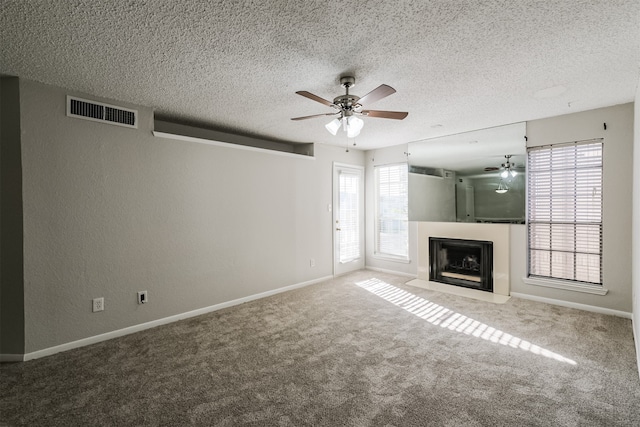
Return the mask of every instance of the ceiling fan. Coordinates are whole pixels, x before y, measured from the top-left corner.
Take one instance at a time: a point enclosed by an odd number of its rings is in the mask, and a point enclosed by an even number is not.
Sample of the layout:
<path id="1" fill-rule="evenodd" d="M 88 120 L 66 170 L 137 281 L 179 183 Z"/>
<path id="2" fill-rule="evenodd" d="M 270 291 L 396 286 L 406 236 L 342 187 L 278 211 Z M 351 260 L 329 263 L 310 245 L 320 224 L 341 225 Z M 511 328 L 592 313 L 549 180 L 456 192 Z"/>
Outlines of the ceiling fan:
<path id="1" fill-rule="evenodd" d="M 519 166 L 510 158 L 514 155 L 505 155 L 506 162 L 502 163 L 500 167 L 496 167 L 492 166 L 483 168 L 485 172 L 492 172 L 501 171 L 500 174 L 501 178 L 515 177 L 519 171 L 521 173 L 524 169 L 523 167 Z"/>
<path id="2" fill-rule="evenodd" d="M 357 136 L 365 123 L 358 116 L 365 116 L 401 120 L 407 116 L 408 112 L 374 110 L 364 109 L 363 105 L 372 103 L 384 98 L 396 92 L 392 87 L 384 84 L 381 85 L 362 97 L 350 94 L 349 89 L 355 85 L 355 78 L 352 76 L 345 76 L 340 78 L 340 85 L 345 88 L 346 93 L 335 98 L 332 102 L 306 91 L 298 91 L 295 93 L 325 105 L 334 108 L 333 112 L 299 117 L 290 119 L 296 121 L 325 116 L 338 116 L 324 127 L 335 136 L 341 125 L 346 132 L 349 138 Z"/>

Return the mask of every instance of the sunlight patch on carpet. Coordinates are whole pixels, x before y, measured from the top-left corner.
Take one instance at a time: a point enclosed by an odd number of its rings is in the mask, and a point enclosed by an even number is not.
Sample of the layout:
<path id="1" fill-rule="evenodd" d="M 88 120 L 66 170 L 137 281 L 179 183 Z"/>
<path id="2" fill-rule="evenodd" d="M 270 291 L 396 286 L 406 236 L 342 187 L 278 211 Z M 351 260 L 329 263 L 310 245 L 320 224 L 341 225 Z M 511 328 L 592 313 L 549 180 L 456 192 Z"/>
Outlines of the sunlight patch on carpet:
<path id="1" fill-rule="evenodd" d="M 356 282 L 358 286 L 425 320 L 430 323 L 437 326 L 495 343 L 529 352 L 572 365 L 577 365 L 575 361 L 490 326 L 420 297 L 376 278 L 372 278 L 364 281 Z"/>

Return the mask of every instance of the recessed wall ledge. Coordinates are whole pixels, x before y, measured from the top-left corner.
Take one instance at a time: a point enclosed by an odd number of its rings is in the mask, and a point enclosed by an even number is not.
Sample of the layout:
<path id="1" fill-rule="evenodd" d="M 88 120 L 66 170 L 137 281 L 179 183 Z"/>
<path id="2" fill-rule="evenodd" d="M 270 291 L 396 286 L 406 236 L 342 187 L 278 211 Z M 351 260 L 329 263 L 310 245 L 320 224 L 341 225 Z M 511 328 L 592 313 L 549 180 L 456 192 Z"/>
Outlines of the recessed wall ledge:
<path id="1" fill-rule="evenodd" d="M 578 283 L 558 280 L 538 278 L 524 277 L 522 279 L 525 284 L 539 286 L 547 287 L 571 291 L 593 294 L 602 296 L 607 294 L 609 290 L 602 286 L 583 283 Z"/>
<path id="2" fill-rule="evenodd" d="M 315 159 L 314 154 L 314 143 L 295 143 L 283 141 L 276 141 L 227 133 L 204 128 L 169 122 L 154 118 L 154 128 L 152 132 L 154 136 L 182 141 L 192 142 L 217 146 L 247 150 L 293 157 L 300 158 Z"/>

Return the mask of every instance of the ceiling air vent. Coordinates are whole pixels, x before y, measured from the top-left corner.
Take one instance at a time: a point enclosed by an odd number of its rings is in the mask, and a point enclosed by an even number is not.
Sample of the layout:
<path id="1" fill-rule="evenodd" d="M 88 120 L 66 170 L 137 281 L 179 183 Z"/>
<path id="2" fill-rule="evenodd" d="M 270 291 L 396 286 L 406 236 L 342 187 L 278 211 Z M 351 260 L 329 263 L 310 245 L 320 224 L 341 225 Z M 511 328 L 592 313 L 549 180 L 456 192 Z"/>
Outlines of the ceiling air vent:
<path id="1" fill-rule="evenodd" d="M 425 167 L 421 166 L 411 165 L 409 167 L 409 173 L 420 174 L 440 178 L 444 178 L 449 179 L 454 178 L 454 172 L 440 168 Z"/>
<path id="2" fill-rule="evenodd" d="M 67 116 L 79 118 L 133 128 L 137 128 L 137 110 L 134 110 L 79 98 L 67 96 Z"/>

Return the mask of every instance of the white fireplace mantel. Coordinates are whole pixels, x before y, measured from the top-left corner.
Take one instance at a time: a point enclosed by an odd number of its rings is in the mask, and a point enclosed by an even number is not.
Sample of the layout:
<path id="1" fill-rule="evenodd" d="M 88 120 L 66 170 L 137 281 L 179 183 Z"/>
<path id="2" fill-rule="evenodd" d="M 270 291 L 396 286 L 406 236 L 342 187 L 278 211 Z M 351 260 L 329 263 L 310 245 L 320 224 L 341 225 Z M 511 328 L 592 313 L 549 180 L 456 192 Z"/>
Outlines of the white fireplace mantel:
<path id="1" fill-rule="evenodd" d="M 510 296 L 510 224 L 469 223 L 437 222 L 418 222 L 418 279 L 429 281 L 429 237 L 439 237 L 444 238 L 493 241 L 493 294 Z"/>

